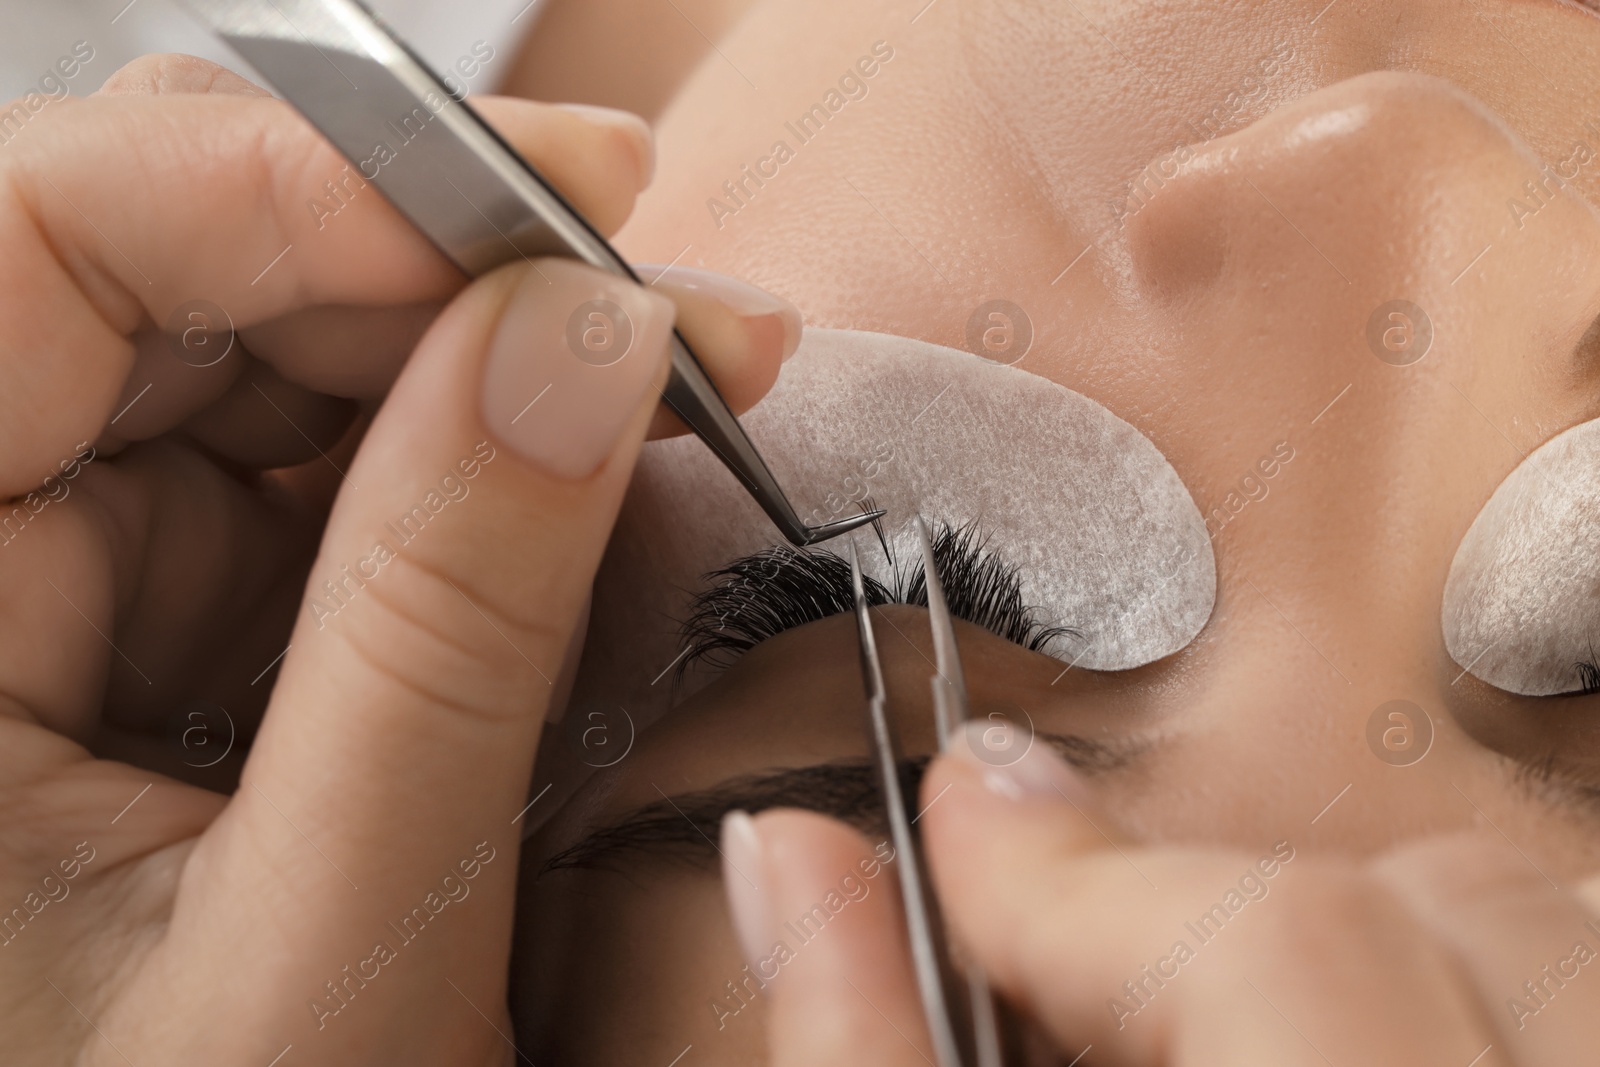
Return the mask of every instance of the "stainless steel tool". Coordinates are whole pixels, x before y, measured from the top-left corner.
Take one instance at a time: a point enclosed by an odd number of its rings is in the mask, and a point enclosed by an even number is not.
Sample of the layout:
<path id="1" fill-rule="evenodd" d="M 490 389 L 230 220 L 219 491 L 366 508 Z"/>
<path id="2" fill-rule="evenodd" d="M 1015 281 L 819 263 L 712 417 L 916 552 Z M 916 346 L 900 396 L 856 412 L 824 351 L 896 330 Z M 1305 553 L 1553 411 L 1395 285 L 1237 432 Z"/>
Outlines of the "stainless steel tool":
<path id="1" fill-rule="evenodd" d="M 901 774 L 901 749 L 893 722 L 859 560 L 853 543 L 850 556 L 854 603 L 867 701 L 867 733 L 887 813 L 891 844 L 895 850 L 915 977 L 938 1067 L 1002 1067 L 1002 1052 L 994 1000 L 985 973 L 974 964 L 958 969 L 951 960 L 936 897 L 907 806 Z M 917 520 L 935 654 L 935 673 L 930 677 L 940 749 L 948 750 L 969 717 L 969 701 L 951 617 L 947 606 L 928 528 L 919 516 Z"/>
<path id="2" fill-rule="evenodd" d="M 180 0 L 186 7 L 243 57 L 343 153 L 382 194 L 468 276 L 476 277 L 519 257 L 565 256 L 639 282 L 637 275 L 590 223 L 361 3 L 351 0 Z M 803 521 L 681 335 L 675 331 L 671 352 L 672 372 L 662 398 L 721 459 L 790 542 L 804 547 L 872 522 L 877 512 L 811 525 Z"/>

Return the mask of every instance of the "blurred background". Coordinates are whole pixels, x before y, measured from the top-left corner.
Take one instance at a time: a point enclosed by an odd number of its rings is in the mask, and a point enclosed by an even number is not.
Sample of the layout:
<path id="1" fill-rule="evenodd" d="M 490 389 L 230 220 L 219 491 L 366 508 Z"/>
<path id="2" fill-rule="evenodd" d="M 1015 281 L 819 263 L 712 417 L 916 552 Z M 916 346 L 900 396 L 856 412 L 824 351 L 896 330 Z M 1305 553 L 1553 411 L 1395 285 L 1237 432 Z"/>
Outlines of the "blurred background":
<path id="1" fill-rule="evenodd" d="M 144 53 L 183 52 L 215 60 L 258 82 L 259 77 L 202 29 L 172 0 L 0 0 L 0 101 L 8 101 L 34 91 L 51 92 L 50 82 L 41 89 L 40 80 L 55 75 L 58 59 L 92 52 L 93 57 L 68 84 L 73 95 L 88 95 L 123 64 Z M 524 0 L 375 0 L 369 4 L 439 71 L 450 70 L 481 42 L 491 42 L 496 55 L 471 78 L 460 78 L 470 91 L 488 91 L 505 72 L 496 66 L 510 63 L 510 46 L 536 22 L 543 2 Z"/>

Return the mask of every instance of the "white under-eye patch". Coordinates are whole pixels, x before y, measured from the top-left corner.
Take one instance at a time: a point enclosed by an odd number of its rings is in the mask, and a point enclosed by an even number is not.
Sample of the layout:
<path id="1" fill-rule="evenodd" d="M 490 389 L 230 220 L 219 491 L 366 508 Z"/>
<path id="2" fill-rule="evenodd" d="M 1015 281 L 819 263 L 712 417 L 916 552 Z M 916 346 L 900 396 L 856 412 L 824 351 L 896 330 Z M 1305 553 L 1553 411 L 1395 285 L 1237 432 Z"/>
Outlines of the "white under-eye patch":
<path id="1" fill-rule="evenodd" d="M 1034 374 L 926 342 L 858 331 L 808 330 L 772 393 L 742 419 L 786 491 L 810 523 L 856 513 L 865 497 L 887 511 L 885 522 L 903 559 L 916 556 L 904 526 L 918 513 L 954 525 L 977 521 L 997 554 L 1020 568 L 1022 597 L 1042 623 L 1071 627 L 1079 634 L 1054 643 L 1052 654 L 1081 668 L 1106 671 L 1139 667 L 1179 651 L 1195 637 L 1212 612 L 1216 585 L 1213 552 L 1201 514 L 1173 468 L 1148 439 L 1096 402 Z M 679 653 L 674 626 L 707 572 L 782 540 L 759 509 L 700 440 L 683 438 L 647 446 L 597 585 L 589 641 L 573 707 L 622 705 L 646 720 L 660 713 L 671 679 L 650 683 Z M 854 534 L 868 572 L 883 575 L 884 563 L 870 529 Z M 843 539 L 818 546 L 843 554 Z"/>
<path id="2" fill-rule="evenodd" d="M 1443 597 L 1442 626 L 1447 650 L 1454 661 L 1481 681 L 1515 694 L 1539 696 L 1571 692 L 1583 687 L 1578 664 L 1593 661 L 1600 650 L 1600 419 L 1571 428 L 1536 449 L 1499 486 L 1467 532 L 1453 559 Z"/>

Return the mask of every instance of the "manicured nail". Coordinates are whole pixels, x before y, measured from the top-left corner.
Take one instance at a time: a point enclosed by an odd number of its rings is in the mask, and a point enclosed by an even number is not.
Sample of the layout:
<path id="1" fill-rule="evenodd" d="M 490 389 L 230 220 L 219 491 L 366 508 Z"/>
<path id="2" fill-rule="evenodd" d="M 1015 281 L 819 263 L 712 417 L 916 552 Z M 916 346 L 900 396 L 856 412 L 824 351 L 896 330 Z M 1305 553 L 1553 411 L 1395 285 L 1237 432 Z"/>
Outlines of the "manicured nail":
<path id="1" fill-rule="evenodd" d="M 1044 799 L 1081 805 L 1090 803 L 1090 794 L 1081 776 L 1056 754 L 1047 742 L 1008 723 L 998 724 L 993 721 L 973 721 L 964 726 L 964 736 L 952 746 L 953 755 L 978 772 L 986 789 L 1008 800 L 1017 801 Z"/>
<path id="2" fill-rule="evenodd" d="M 752 319 L 772 316 L 782 328 L 783 359 L 787 359 L 798 347 L 802 330 L 801 312 L 787 300 L 749 283 L 718 272 L 676 265 L 640 264 L 633 268 L 647 285 L 675 288 L 703 294 L 723 304 L 741 318 Z"/>
<path id="3" fill-rule="evenodd" d="M 736 934 L 747 963 L 754 969 L 770 949 L 771 926 L 764 876 L 765 870 L 762 845 L 753 820 L 747 812 L 735 809 L 724 816 L 720 832 L 724 883 Z"/>
<path id="4" fill-rule="evenodd" d="M 628 111 L 593 105 L 569 103 L 559 106 L 595 125 L 618 130 L 626 134 L 632 142 L 643 178 L 642 185 L 648 185 L 653 178 L 656 158 L 653 131 L 649 124 L 641 117 Z"/>
<path id="5" fill-rule="evenodd" d="M 1587 879 L 1578 886 L 1575 892 L 1581 903 L 1585 905 L 1593 917 L 1597 920 L 1593 925 L 1596 930 L 1600 930 L 1600 876 L 1595 876 Z"/>
<path id="6" fill-rule="evenodd" d="M 492 339 L 484 380 L 484 414 L 487 425 L 513 452 L 558 478 L 579 479 L 591 475 L 606 459 L 648 395 L 653 397 L 666 356 L 675 313 L 671 300 L 616 277 L 568 259 L 539 259 L 525 270 Z"/>

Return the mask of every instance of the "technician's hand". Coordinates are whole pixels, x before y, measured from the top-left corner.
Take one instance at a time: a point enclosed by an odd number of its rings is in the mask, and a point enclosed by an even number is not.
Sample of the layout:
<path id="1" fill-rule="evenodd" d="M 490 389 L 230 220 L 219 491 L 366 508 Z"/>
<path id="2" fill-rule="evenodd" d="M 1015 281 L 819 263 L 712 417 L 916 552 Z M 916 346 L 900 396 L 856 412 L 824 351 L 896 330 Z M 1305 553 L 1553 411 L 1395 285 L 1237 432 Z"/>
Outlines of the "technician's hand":
<path id="1" fill-rule="evenodd" d="M 1321 1067 L 1363 1064 L 1411 1067 L 1564 1067 L 1592 1060 L 1600 1040 L 1600 884 L 1557 889 L 1494 831 L 1418 842 L 1370 862 L 1331 862 L 1296 854 L 1293 842 L 1266 842 L 1259 852 L 1143 847 L 1110 838 L 1111 818 L 1093 808 L 1075 775 L 1040 744 L 1007 768 L 965 755 L 936 761 L 922 784 L 923 833 L 947 921 L 996 986 L 1030 1020 L 1035 1044 L 1025 1062 L 1090 1067 Z M 873 896 L 846 910 L 780 967 L 768 987 L 771 1064 L 782 1067 L 869 1062 L 885 1067 L 926 1067 L 932 1056 L 904 949 L 897 900 Z M 761 862 L 745 864 L 768 891 L 761 917 L 804 915 L 849 865 L 872 850 L 852 829 L 810 813 L 778 811 L 755 817 Z"/>
<path id="2" fill-rule="evenodd" d="M 466 288 L 450 266 L 286 106 L 209 64 L 147 59 L 118 75 L 100 99 L 53 104 L 0 152 L 0 497 L 18 497 L 0 518 L 0 1057 L 17 1064 L 318 1065 L 503 1065 L 516 1061 L 504 1006 L 518 832 L 535 746 L 641 442 L 653 426 L 675 309 L 730 400 L 745 408 L 764 392 L 799 335 L 794 309 L 752 288 L 693 274 L 649 292 L 564 261 L 521 262 Z M 649 131 L 624 116 L 487 100 L 484 111 L 607 232 L 621 224 L 650 171 Z M 219 710 L 201 714 L 212 748 L 169 740 L 168 727 L 194 699 L 225 707 L 244 742 L 260 725 L 232 798 L 135 766 L 198 764 L 225 746 Z M 355 401 L 385 397 L 352 460 Z M 287 479 L 259 471 L 313 461 Z"/>

